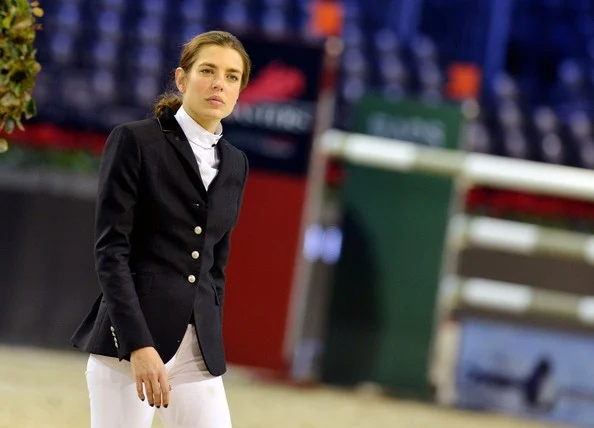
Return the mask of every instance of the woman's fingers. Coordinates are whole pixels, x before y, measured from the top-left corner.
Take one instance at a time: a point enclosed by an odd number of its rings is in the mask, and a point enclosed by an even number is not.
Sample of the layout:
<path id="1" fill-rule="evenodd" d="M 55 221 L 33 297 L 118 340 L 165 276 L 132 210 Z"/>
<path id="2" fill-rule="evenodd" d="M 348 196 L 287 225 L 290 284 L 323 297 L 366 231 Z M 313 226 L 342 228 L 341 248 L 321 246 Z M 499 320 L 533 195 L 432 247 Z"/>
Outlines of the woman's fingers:
<path id="1" fill-rule="evenodd" d="M 171 387 L 170 387 L 166 373 L 164 373 L 160 376 L 159 381 L 161 394 L 162 404 L 165 408 L 167 408 L 169 404 Z"/>
<path id="2" fill-rule="evenodd" d="M 154 391 L 153 386 L 150 380 L 151 379 L 147 379 L 143 381 L 145 389 L 148 402 L 151 407 L 155 406 L 155 402 Z"/>
<path id="3" fill-rule="evenodd" d="M 137 376 L 136 379 L 136 386 L 137 394 L 140 400 L 143 401 L 145 400 L 145 396 L 143 386 L 143 382 L 141 378 Z"/>
<path id="4" fill-rule="evenodd" d="M 162 393 L 161 388 L 159 382 L 159 378 L 156 376 L 152 376 L 150 381 L 151 383 L 153 393 L 154 401 L 154 405 L 158 408 L 160 408 L 162 404 Z"/>

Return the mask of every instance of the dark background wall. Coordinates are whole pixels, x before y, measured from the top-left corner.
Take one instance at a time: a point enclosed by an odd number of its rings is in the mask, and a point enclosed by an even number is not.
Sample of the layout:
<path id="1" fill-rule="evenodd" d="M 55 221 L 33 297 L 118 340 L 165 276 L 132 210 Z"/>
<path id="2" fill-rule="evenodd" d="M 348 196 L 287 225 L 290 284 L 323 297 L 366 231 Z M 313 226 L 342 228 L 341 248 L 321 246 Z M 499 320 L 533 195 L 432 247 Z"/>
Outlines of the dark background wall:
<path id="1" fill-rule="evenodd" d="M 69 337 L 82 319 L 98 290 L 93 258 L 93 232 L 94 204 L 93 200 L 42 193 L 0 189 L 0 341 L 5 343 L 35 345 L 64 348 L 69 346 Z"/>

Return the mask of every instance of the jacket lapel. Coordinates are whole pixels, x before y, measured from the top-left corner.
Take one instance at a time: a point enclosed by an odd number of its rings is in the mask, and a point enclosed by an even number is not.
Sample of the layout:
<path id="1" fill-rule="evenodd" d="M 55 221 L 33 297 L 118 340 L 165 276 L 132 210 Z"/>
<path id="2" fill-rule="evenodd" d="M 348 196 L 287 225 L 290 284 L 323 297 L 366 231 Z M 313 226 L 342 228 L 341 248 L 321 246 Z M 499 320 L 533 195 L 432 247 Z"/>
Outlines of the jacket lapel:
<path id="1" fill-rule="evenodd" d="M 167 140 L 181 156 L 186 164 L 190 167 L 192 178 L 202 197 L 205 199 L 207 198 L 207 192 L 203 182 L 195 156 L 191 148 L 190 144 L 176 119 L 172 110 L 168 108 L 158 117 L 158 119 L 160 126 Z"/>
<path id="2" fill-rule="evenodd" d="M 212 182 L 209 187 L 208 193 L 212 193 L 216 188 L 223 184 L 230 173 L 233 169 L 232 160 L 233 156 L 230 156 L 229 147 L 229 143 L 225 140 L 222 137 L 217 144 L 217 148 L 219 160 L 219 165 L 217 174 Z"/>

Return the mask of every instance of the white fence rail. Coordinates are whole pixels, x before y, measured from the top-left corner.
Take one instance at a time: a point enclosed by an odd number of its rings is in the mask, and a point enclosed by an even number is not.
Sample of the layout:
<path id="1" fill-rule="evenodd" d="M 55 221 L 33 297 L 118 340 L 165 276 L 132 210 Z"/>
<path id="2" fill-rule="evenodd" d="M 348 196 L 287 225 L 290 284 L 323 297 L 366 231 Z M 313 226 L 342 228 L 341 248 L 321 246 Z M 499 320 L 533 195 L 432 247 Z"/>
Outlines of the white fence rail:
<path id="1" fill-rule="evenodd" d="M 594 235 L 554 229 L 531 224 L 485 217 L 474 217 L 458 214 L 452 218 L 450 223 L 448 244 L 454 249 L 458 250 L 471 246 L 505 251 L 520 254 L 549 255 L 583 261 L 594 265 Z"/>
<path id="2" fill-rule="evenodd" d="M 322 135 L 322 150 L 326 154 L 347 160 L 351 163 L 401 171 L 415 171 L 435 175 L 450 176 L 473 183 L 503 188 L 530 191 L 550 195 L 563 196 L 585 200 L 594 201 L 594 171 L 578 168 L 528 161 L 440 148 L 427 147 L 408 142 L 334 130 L 329 130 Z"/>

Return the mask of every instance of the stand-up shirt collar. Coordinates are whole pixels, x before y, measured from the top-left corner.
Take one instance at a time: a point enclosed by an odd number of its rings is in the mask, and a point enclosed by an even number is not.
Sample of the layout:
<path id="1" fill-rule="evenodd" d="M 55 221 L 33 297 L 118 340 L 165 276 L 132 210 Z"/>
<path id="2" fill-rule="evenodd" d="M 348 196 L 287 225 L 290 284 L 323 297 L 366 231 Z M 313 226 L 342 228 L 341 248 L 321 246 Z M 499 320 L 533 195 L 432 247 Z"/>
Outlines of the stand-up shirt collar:
<path id="1" fill-rule="evenodd" d="M 220 123 L 215 133 L 209 132 L 200 125 L 184 110 L 183 106 L 181 106 L 175 115 L 176 119 L 190 143 L 197 145 L 204 148 L 211 148 L 215 146 L 222 136 L 222 126 Z"/>

